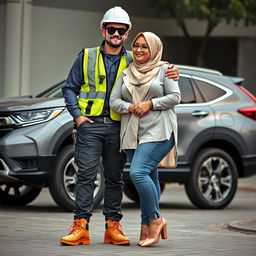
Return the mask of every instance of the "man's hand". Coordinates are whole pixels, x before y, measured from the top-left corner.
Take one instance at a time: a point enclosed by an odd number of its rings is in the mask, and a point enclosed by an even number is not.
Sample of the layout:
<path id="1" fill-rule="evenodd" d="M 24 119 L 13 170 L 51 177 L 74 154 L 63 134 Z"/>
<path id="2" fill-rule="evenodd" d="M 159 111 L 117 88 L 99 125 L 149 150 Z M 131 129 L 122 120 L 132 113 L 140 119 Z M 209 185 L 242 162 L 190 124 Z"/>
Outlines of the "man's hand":
<path id="1" fill-rule="evenodd" d="M 85 122 L 85 121 L 90 123 L 94 123 L 94 121 L 89 118 L 85 116 L 81 116 L 77 118 L 76 117 L 75 122 L 77 127 L 78 127 L 82 124 L 81 123 Z"/>
<path id="2" fill-rule="evenodd" d="M 176 81 L 179 79 L 179 71 L 175 65 L 171 64 L 169 64 L 168 68 L 165 74 L 165 76 L 169 78 L 170 79 L 172 79 Z"/>

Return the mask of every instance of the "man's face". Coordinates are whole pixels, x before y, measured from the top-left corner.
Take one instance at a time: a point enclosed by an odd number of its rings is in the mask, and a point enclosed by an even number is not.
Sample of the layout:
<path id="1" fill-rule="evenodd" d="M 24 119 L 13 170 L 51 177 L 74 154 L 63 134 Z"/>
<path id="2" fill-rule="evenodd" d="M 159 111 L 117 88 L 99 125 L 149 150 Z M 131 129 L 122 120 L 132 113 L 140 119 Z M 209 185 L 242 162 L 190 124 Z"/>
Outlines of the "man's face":
<path id="1" fill-rule="evenodd" d="M 108 23 L 102 30 L 103 37 L 105 38 L 106 43 L 110 46 L 114 48 L 117 48 L 123 45 L 124 42 L 127 38 L 129 34 L 129 32 L 125 24 L 117 23 Z"/>

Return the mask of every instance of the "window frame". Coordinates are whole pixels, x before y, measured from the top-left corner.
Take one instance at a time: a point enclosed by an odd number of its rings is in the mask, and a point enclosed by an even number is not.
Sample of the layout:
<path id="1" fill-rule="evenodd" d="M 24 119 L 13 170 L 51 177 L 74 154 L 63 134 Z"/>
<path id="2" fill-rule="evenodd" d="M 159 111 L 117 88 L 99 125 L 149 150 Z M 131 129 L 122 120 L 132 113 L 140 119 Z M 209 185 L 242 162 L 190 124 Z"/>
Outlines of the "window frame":
<path id="1" fill-rule="evenodd" d="M 193 104 L 197 104 L 197 99 L 195 90 L 194 86 L 195 87 L 193 83 L 193 80 L 192 80 L 190 75 L 182 74 L 180 74 L 180 78 L 182 77 L 187 78 L 191 81 L 188 82 L 190 82 L 192 91 L 193 91 L 195 102 L 196 103 L 181 103 L 178 105 L 184 105 Z M 179 79 L 178 82 L 179 84 Z M 181 93 L 182 95 L 182 92 Z M 181 97 L 182 99 L 182 96 Z"/>
<path id="2" fill-rule="evenodd" d="M 196 105 L 197 106 L 206 106 L 218 103 L 219 102 L 232 95 L 233 93 L 234 92 L 230 89 L 216 82 L 209 79 L 205 78 L 195 75 L 180 74 L 180 77 L 186 77 L 190 79 L 191 79 L 192 87 L 195 95 L 196 96 L 195 90 L 196 82 L 195 80 L 199 80 L 203 82 L 208 83 L 221 89 L 226 92 L 225 93 L 225 94 L 213 100 L 205 102 L 195 103 L 184 103 L 177 105 L 180 106 L 184 106 L 188 107 L 191 106 L 191 107 Z M 199 88 L 197 88 L 200 92 L 201 92 Z M 196 99 L 197 102 L 197 98 L 195 97 Z"/>

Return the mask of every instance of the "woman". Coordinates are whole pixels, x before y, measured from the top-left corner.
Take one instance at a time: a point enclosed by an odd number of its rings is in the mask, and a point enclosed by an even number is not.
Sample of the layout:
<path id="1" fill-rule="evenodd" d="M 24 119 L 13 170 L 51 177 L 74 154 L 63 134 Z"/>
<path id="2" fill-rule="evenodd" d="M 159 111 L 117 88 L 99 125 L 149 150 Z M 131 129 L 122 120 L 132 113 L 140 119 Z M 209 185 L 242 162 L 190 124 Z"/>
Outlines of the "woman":
<path id="1" fill-rule="evenodd" d="M 130 176 L 137 190 L 140 197 L 141 217 L 141 229 L 140 238 L 138 244 L 143 247 L 146 246 L 151 246 L 159 242 L 160 234 L 163 239 L 167 239 L 166 224 L 165 218 L 161 217 L 159 208 L 160 192 L 160 187 L 158 176 L 157 166 L 162 159 L 173 149 L 172 159 L 176 166 L 177 121 L 176 114 L 173 107 L 180 102 L 180 92 L 177 81 L 176 82 L 164 76 L 168 66 L 168 62 L 161 61 L 163 47 L 160 39 L 154 34 L 150 32 L 144 32 L 137 35 L 132 43 L 132 48 L 134 60 L 126 70 L 124 70 L 111 94 L 110 103 L 110 107 L 122 115 L 121 122 L 121 144 L 120 148 L 126 152 L 128 159 L 131 163 L 130 170 Z"/>

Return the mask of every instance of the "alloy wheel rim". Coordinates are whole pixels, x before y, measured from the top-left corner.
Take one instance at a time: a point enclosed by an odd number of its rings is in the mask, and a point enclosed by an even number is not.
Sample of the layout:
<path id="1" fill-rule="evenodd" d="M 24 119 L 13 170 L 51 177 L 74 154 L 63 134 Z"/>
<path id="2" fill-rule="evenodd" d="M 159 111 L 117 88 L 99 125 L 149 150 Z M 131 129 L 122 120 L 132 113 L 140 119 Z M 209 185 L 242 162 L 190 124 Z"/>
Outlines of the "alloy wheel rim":
<path id="1" fill-rule="evenodd" d="M 63 180 L 64 188 L 69 197 L 73 200 L 75 200 L 75 188 L 77 179 L 78 167 L 74 160 L 74 157 L 72 157 L 67 163 L 64 169 L 63 178 Z M 102 179 L 100 174 L 98 170 L 97 174 L 96 179 L 94 183 L 94 199 L 97 194 L 100 188 L 101 182 L 102 184 Z"/>
<path id="2" fill-rule="evenodd" d="M 205 199 L 214 203 L 218 203 L 225 200 L 230 193 L 232 186 L 233 180 L 231 170 L 229 165 L 223 158 L 219 157 L 210 157 L 204 161 L 200 168 L 198 182 L 199 187 L 202 194 Z"/>
<path id="3" fill-rule="evenodd" d="M 0 191 L 5 194 L 12 197 L 21 197 L 31 191 L 31 187 L 28 186 L 23 184 L 13 183 L 6 183 L 8 184 L 2 183 L 4 184 L 0 184 Z"/>

